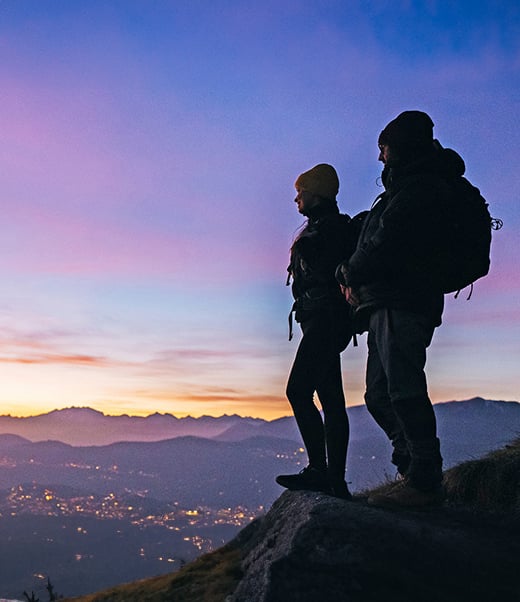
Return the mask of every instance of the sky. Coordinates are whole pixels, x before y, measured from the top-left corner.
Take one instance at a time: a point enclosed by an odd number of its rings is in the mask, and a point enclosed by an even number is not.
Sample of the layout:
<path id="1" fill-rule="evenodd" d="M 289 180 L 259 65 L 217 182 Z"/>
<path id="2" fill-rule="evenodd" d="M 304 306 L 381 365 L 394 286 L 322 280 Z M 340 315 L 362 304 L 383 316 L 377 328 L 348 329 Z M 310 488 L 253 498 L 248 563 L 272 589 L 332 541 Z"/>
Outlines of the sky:
<path id="1" fill-rule="evenodd" d="M 89 406 L 108 414 L 243 415 L 270 419 L 291 414 L 285 395 L 286 378 L 300 337 L 288 341 L 287 315 L 292 302 L 285 280 L 289 246 L 303 222 L 293 202 L 295 177 L 319 162 L 334 164 L 340 177 L 339 208 L 351 215 L 368 208 L 380 191 L 377 139 L 382 128 L 402 110 L 417 109 L 430 113 L 438 140 L 462 154 L 469 178 L 489 201 L 491 214 L 502 219 L 505 227 L 493 236 L 491 273 L 476 283 L 471 299 L 447 297 L 443 323 L 429 349 L 428 378 L 433 402 L 480 397 L 503 400 L 520 400 L 519 168 L 520 144 L 520 5 L 515 1 L 307 0 L 223 1 L 213 0 L 0 0 L 0 413 L 22 416 L 73 406 Z M 363 404 L 366 336 L 342 354 L 347 405 Z"/>

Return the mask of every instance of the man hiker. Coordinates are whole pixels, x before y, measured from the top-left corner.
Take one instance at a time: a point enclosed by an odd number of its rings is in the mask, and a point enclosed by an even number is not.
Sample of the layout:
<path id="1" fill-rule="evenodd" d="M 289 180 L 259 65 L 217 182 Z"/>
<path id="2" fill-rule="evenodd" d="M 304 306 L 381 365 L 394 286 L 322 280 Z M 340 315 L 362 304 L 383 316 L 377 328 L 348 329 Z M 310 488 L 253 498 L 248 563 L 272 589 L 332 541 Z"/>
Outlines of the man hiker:
<path id="1" fill-rule="evenodd" d="M 432 276 L 437 249 L 442 240 L 446 221 L 440 208 L 446 195 L 446 184 L 461 178 L 465 168 L 462 158 L 452 150 L 442 148 L 433 137 L 433 122 L 425 112 L 406 110 L 389 123 L 379 135 L 379 159 L 384 165 L 382 180 L 385 191 L 376 201 L 364 223 L 356 249 L 349 261 L 342 264 L 338 272 L 347 298 L 356 308 L 356 319 L 364 323 L 364 330 L 368 330 L 368 352 L 365 401 L 369 412 L 391 441 L 393 448 L 392 461 L 403 478 L 386 493 L 369 497 L 369 503 L 378 506 L 398 507 L 435 505 L 443 501 L 442 478 L 442 461 L 434 411 L 428 393 L 425 372 L 426 352 L 436 327 L 440 325 L 445 297 Z"/>
<path id="2" fill-rule="evenodd" d="M 339 189 L 339 181 L 335 169 L 327 164 L 319 164 L 299 176 L 295 183 L 297 194 L 295 201 L 299 212 L 308 218 L 305 226 L 292 244 L 288 283 L 292 276 L 295 318 L 300 324 L 303 333 L 289 377 L 286 391 L 308 455 L 309 465 L 298 474 L 278 475 L 276 482 L 287 489 L 320 491 L 345 499 L 351 498 L 345 479 L 346 458 L 349 435 L 349 426 L 345 405 L 340 362 L 340 354 L 351 339 L 351 309 L 342 294 L 335 277 L 337 265 L 350 256 L 355 246 L 355 240 L 351 233 L 349 216 L 340 214 L 336 200 Z M 316 391 L 323 410 L 324 421 L 314 401 Z M 289 319 L 292 324 L 292 311 Z"/>

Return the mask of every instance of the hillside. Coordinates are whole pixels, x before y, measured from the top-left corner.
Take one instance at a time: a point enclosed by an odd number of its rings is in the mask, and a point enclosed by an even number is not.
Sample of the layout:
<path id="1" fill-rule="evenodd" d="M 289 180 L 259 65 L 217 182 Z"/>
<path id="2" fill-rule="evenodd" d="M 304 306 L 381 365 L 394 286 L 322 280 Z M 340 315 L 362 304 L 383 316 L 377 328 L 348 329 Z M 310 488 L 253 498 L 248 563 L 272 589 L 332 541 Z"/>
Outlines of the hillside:
<path id="1" fill-rule="evenodd" d="M 441 508 L 425 511 L 390 511 L 369 507 L 363 495 L 350 503 L 312 492 L 284 492 L 266 515 L 245 528 L 233 541 L 213 553 L 203 556 L 177 573 L 122 586 L 88 596 L 74 598 L 74 602 L 314 602 L 346 600 L 356 602 L 461 602 L 517 601 L 519 592 L 518 561 L 520 554 L 520 438 L 506 447 L 479 460 L 467 462 L 453 468 L 445 474 L 448 502 Z"/>

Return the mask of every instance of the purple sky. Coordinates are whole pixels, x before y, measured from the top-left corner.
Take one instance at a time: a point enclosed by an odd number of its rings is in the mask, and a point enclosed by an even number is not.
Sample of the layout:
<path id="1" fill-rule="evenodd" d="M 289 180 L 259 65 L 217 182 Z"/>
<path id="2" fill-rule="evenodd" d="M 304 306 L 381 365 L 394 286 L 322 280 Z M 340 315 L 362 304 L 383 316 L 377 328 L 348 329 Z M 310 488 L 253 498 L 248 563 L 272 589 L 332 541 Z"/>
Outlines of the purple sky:
<path id="1" fill-rule="evenodd" d="M 477 283 L 471 301 L 448 299 L 443 326 L 435 335 L 427 367 L 434 401 L 482 397 L 519 400 L 520 330 L 520 279 L 518 273 L 520 105 L 520 8 L 517 2 L 312 1 L 245 2 L 102 0 L 3 0 L 0 4 L 0 200 L 2 211 L 0 239 L 0 329 L 1 413 L 24 415 L 74 405 L 89 405 L 107 413 L 244 414 L 271 418 L 290 413 L 284 394 L 286 377 L 299 339 L 288 342 L 286 318 L 292 300 L 284 285 L 289 245 L 302 220 L 295 209 L 293 183 L 298 174 L 322 161 L 335 165 L 340 177 L 340 207 L 350 215 L 369 207 L 378 192 L 377 136 L 385 124 L 404 109 L 421 109 L 433 116 L 436 137 L 465 157 L 468 176 L 490 202 L 491 214 L 504 219 L 504 228 L 494 236 L 492 274 Z M 344 354 L 345 387 L 349 405 L 362 403 L 366 350 L 364 337 Z"/>

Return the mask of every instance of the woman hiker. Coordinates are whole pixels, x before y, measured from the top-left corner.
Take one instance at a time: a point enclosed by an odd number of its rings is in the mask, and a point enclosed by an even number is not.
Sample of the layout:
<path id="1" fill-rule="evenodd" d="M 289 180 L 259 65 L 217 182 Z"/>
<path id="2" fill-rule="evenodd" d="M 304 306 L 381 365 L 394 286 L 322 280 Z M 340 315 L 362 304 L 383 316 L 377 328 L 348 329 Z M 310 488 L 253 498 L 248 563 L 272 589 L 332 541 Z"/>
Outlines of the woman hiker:
<path id="1" fill-rule="evenodd" d="M 340 214 L 336 199 L 339 189 L 339 181 L 335 169 L 327 164 L 319 164 L 299 176 L 295 183 L 297 194 L 295 201 L 299 212 L 308 218 L 304 228 L 295 239 L 291 249 L 288 283 L 292 277 L 292 290 L 295 301 L 290 316 L 292 338 L 292 311 L 303 332 L 289 377 L 286 392 L 307 452 L 309 465 L 297 474 L 276 476 L 276 482 L 287 489 L 320 491 L 345 499 L 352 499 L 345 480 L 346 455 L 349 437 L 349 427 L 342 382 L 340 354 L 347 346 L 352 336 L 350 307 L 341 292 L 335 277 L 336 267 L 353 253 L 356 242 L 350 218 Z M 316 391 L 323 411 L 324 420 L 314 401 Z"/>

